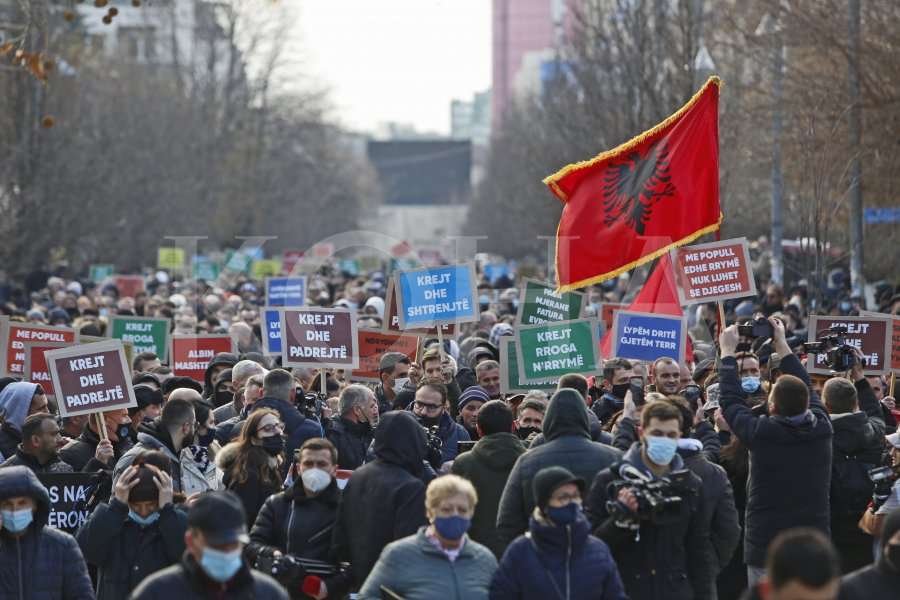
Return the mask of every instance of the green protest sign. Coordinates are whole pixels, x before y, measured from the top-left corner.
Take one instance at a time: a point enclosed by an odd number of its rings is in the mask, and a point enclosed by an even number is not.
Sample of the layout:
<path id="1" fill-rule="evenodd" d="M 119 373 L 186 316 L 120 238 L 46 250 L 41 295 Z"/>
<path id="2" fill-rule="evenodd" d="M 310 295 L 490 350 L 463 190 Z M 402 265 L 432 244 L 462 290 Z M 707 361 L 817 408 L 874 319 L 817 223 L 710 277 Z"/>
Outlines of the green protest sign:
<path id="1" fill-rule="evenodd" d="M 576 292 L 556 293 L 553 285 L 530 279 L 525 279 L 520 294 L 516 325 L 532 325 L 578 319 L 581 315 L 584 301 L 584 294 Z"/>
<path id="2" fill-rule="evenodd" d="M 89 275 L 91 280 L 96 283 L 100 283 L 113 275 L 115 267 L 111 264 L 92 264 L 90 267 L 90 271 Z"/>
<path id="3" fill-rule="evenodd" d="M 500 337 L 500 370 L 501 378 L 500 385 L 502 394 L 526 393 L 531 390 L 536 389 L 546 391 L 554 391 L 557 386 L 557 380 L 553 378 L 527 383 L 521 381 L 519 375 L 518 352 L 515 339 L 510 336 Z"/>
<path id="4" fill-rule="evenodd" d="M 193 262 L 192 267 L 193 277 L 196 279 L 202 279 L 208 281 L 216 281 L 219 276 L 220 268 L 218 264 L 207 258 L 196 257 Z"/>
<path id="5" fill-rule="evenodd" d="M 599 351 L 599 324 L 596 318 L 591 318 L 528 326 L 518 327 L 516 338 L 521 355 L 519 366 L 519 379 L 525 383 L 559 377 L 569 373 L 579 373 L 586 376 L 602 373 Z"/>
<path id="6" fill-rule="evenodd" d="M 158 356 L 161 362 L 165 363 L 168 346 L 168 338 L 170 327 L 170 320 L 166 318 L 136 317 L 127 316 L 110 316 L 109 337 L 132 343 L 134 347 L 133 353 L 152 352 Z"/>

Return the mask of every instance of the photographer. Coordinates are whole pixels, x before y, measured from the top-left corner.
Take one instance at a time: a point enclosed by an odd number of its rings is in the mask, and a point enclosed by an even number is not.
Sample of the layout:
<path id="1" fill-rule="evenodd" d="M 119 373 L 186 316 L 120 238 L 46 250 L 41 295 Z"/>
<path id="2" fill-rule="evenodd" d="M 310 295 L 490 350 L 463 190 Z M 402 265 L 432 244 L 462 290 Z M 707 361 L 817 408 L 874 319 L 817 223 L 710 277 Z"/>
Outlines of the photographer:
<path id="1" fill-rule="evenodd" d="M 640 440 L 633 444 L 620 463 L 602 471 L 594 478 L 586 505 L 595 535 L 608 544 L 619 568 L 626 591 L 632 600 L 675 600 L 706 599 L 714 597 L 714 582 L 717 569 L 706 547 L 709 530 L 700 490 L 703 483 L 695 474 L 685 470 L 683 461 L 677 452 L 682 426 L 682 412 L 670 402 L 660 400 L 647 403 L 641 413 Z M 661 495 L 669 499 L 663 512 L 652 511 L 653 502 L 663 502 Z M 653 490 L 647 489 L 648 484 L 658 486 Z"/>
<path id="2" fill-rule="evenodd" d="M 885 517 L 890 513 L 900 507 L 900 467 L 900 431 L 886 436 L 889 452 L 887 460 L 888 474 L 879 479 L 875 484 L 872 501 L 860 521 L 860 528 L 869 535 L 876 537 L 881 536 Z"/>
<path id="3" fill-rule="evenodd" d="M 453 460 L 458 455 L 458 441 L 470 441 L 470 436 L 462 425 L 454 421 L 447 409 L 448 396 L 447 388 L 440 380 L 426 379 L 418 387 L 413 405 L 413 412 L 421 424 L 427 428 L 437 427 L 437 435 L 442 440 L 441 457 L 443 463 Z"/>
<path id="4" fill-rule="evenodd" d="M 768 401 L 769 415 L 757 415 L 746 402 L 739 377 L 736 352 L 740 336 L 736 325 L 729 326 L 720 335 L 721 364 L 719 368 L 720 404 L 732 433 L 750 450 L 750 462 L 745 537 L 745 558 L 750 586 L 755 585 L 765 573 L 766 548 L 780 531 L 793 527 L 813 527 L 830 536 L 829 490 L 831 474 L 833 428 L 824 407 L 810 386 L 809 376 L 787 344 L 783 323 L 774 317 L 770 322 L 772 326 L 774 349 L 782 358 L 780 368 L 784 374 L 773 384 Z"/>
<path id="5" fill-rule="evenodd" d="M 848 573 L 872 563 L 872 537 L 859 529 L 858 522 L 866 509 L 874 488 L 868 472 L 881 464 L 885 428 L 879 404 L 863 372 L 862 361 L 856 360 L 848 379 L 838 377 L 828 380 L 823 388 L 823 400 L 830 415 L 834 432 L 831 483 L 831 525 L 832 539 L 840 554 L 843 573 Z M 863 356 L 856 349 L 858 359 Z"/>

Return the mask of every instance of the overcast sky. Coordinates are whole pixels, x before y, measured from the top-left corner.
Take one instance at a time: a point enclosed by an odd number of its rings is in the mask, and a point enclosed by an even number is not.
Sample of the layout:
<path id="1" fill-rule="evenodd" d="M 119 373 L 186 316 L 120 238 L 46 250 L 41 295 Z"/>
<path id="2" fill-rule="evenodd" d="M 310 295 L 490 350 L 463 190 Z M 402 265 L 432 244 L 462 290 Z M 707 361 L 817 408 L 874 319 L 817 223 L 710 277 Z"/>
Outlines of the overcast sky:
<path id="1" fill-rule="evenodd" d="M 359 131 L 371 131 L 380 123 L 388 121 L 409 122 L 421 130 L 449 133 L 449 105 L 452 98 L 471 99 L 473 92 L 489 88 L 491 77 L 491 0 L 302 0 L 299 6 L 298 25 L 306 72 L 316 77 L 330 88 L 335 115 L 342 124 Z"/>

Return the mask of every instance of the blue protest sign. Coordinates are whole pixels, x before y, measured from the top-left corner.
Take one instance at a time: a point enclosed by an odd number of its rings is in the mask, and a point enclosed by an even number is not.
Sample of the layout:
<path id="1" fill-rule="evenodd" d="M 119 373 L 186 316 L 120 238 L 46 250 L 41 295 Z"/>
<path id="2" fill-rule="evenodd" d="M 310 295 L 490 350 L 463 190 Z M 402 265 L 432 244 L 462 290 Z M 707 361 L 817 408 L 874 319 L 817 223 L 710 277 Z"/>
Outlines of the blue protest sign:
<path id="1" fill-rule="evenodd" d="M 306 277 L 270 277 L 266 279 L 266 302 L 267 306 L 276 307 L 292 307 L 305 305 L 306 291 Z"/>
<path id="2" fill-rule="evenodd" d="M 263 350 L 266 355 L 281 355 L 281 322 L 279 309 L 267 307 L 263 309 L 263 319 L 262 323 L 263 329 Z"/>
<path id="3" fill-rule="evenodd" d="M 479 317 L 479 305 L 477 299 L 476 280 L 474 268 L 471 264 L 462 264 L 403 271 L 396 274 L 396 289 L 398 293 L 398 315 L 401 329 L 419 328 L 445 324 L 477 321 Z"/>
<path id="4" fill-rule="evenodd" d="M 686 327 L 683 317 L 619 310 L 614 313 L 612 356 L 623 358 L 650 361 L 663 357 L 668 357 L 679 362 L 683 356 L 686 340 Z"/>

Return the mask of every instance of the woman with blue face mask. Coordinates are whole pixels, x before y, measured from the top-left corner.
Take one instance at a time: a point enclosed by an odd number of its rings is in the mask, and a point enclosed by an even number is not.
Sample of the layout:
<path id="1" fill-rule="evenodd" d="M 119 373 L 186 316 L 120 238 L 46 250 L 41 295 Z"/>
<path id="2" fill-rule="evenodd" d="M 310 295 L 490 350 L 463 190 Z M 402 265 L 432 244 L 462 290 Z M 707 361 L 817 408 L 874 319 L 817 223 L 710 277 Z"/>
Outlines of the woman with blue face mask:
<path id="1" fill-rule="evenodd" d="M 78 532 L 76 537 L 86 561 L 99 569 L 97 600 L 124 598 L 148 575 L 178 562 L 185 548 L 184 536 L 187 526 L 186 514 L 174 506 L 172 481 L 168 473 L 169 458 L 158 451 L 146 451 L 138 455 L 133 463 L 115 483 L 113 499 L 98 506 Z"/>
<path id="2" fill-rule="evenodd" d="M 537 600 L 541 599 L 576 600 L 580 599 L 621 600 L 626 598 L 620 575 L 607 544 L 590 534 L 590 524 L 582 511 L 582 496 L 585 490 L 585 482 L 563 467 L 554 466 L 541 469 L 534 477 L 532 483 L 535 509 L 530 519 L 528 534 L 519 536 L 505 552 L 491 586 L 491 599 Z"/>
<path id="3" fill-rule="evenodd" d="M 442 598 L 488 599 L 490 580 L 498 564 L 492 552 L 467 536 L 477 500 L 475 489 L 469 481 L 455 475 L 446 475 L 431 481 L 427 489 L 425 503 L 429 525 L 423 527 L 415 534 L 389 544 L 384 550 L 363 585 L 358 596 L 360 600 L 381 600 L 383 588 L 407 600 Z"/>

